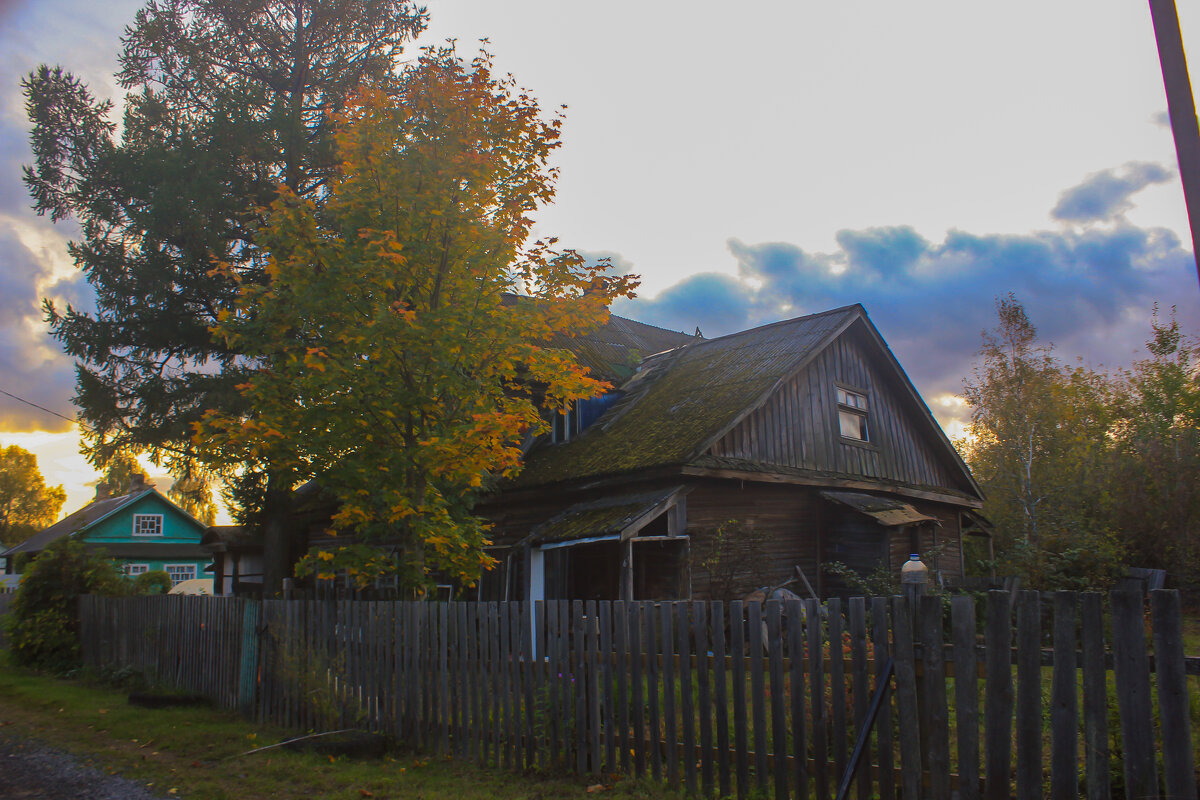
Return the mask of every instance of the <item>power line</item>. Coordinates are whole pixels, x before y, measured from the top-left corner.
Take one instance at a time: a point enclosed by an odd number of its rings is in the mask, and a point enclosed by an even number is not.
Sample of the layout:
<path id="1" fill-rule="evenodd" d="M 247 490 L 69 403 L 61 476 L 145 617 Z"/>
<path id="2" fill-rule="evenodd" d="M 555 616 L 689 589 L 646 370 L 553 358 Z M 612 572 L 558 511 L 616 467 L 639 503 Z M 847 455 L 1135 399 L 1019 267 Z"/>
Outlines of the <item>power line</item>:
<path id="1" fill-rule="evenodd" d="M 66 416 L 31 401 L 25 399 L 0 388 L 0 393 L 17 401 L 70 422 L 86 427 L 81 421 L 76 418 Z"/>

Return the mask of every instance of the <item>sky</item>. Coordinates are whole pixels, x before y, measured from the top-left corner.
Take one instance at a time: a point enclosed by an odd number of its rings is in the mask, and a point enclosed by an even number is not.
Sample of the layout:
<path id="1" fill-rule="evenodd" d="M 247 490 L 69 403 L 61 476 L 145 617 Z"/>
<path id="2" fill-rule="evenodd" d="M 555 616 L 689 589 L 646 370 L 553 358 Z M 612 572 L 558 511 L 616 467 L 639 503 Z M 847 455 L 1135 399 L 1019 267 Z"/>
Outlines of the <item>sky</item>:
<path id="1" fill-rule="evenodd" d="M 558 199 L 538 215 L 536 231 L 643 278 L 638 298 L 615 305 L 614 312 L 664 327 L 716 336 L 775 320 L 861 302 L 947 431 L 958 434 L 965 412 L 958 396 L 998 297 L 1013 292 L 1059 355 L 1097 367 L 1125 366 L 1142 353 L 1153 305 L 1175 308 L 1187 331 L 1200 335 L 1200 294 L 1147 4 L 1119 0 L 871 2 L 652 0 L 589 3 L 548 0 L 429 0 L 431 25 L 419 44 L 454 38 L 468 55 L 486 38 L 499 70 L 510 72 L 550 110 L 567 105 Z M 73 367 L 48 336 L 39 308 L 42 297 L 85 304 L 90 293 L 66 254 L 74 223 L 51 224 L 30 211 L 19 168 L 30 160 L 20 78 L 41 63 L 60 64 L 87 82 L 96 95 L 120 100 L 112 77 L 121 31 L 142 3 L 133 0 L 0 0 L 0 390 L 72 417 Z M 65 485 L 68 512 L 89 500 L 96 476 L 79 454 L 79 432 L 63 419 L 0 395 L 0 442 L 33 450 L 49 483 Z M 1180 12 L 1185 46 L 1200 42 L 1200 9 L 1183 2 Z"/>

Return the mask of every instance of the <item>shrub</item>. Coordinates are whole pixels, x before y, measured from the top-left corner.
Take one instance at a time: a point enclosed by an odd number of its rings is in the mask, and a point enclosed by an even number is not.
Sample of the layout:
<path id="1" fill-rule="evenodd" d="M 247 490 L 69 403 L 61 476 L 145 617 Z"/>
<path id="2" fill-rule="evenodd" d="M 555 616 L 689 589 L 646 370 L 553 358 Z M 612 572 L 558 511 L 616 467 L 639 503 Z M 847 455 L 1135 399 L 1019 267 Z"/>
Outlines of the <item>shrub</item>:
<path id="1" fill-rule="evenodd" d="M 7 633 L 11 658 L 19 665 L 59 673 L 78 667 L 80 663 L 78 597 L 84 593 L 118 595 L 128 593 L 128 584 L 113 561 L 85 549 L 82 543 L 68 536 L 55 541 L 31 562 L 24 575 L 6 619 Z"/>
<path id="2" fill-rule="evenodd" d="M 137 595 L 158 594 L 167 594 L 173 585 L 168 573 L 163 570 L 152 570 L 140 574 L 133 579 L 133 593 Z"/>

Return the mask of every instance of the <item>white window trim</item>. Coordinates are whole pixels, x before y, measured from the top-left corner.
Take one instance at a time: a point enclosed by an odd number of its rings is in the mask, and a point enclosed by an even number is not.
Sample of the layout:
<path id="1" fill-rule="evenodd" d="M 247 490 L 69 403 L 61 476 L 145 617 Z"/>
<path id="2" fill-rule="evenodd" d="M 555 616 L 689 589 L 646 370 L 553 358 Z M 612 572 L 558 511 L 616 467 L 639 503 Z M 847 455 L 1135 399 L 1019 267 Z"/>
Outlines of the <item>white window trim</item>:
<path id="1" fill-rule="evenodd" d="M 859 444 L 873 444 L 873 425 L 870 419 L 869 409 L 871 405 L 868 392 L 839 383 L 835 385 L 835 405 L 837 413 L 836 420 L 837 428 L 840 438 L 844 441 Z M 842 414 L 852 415 L 860 420 L 866 435 L 861 437 L 848 435 L 842 430 Z M 841 394 L 846 394 L 846 402 L 842 400 Z"/>
<path id="2" fill-rule="evenodd" d="M 126 563 L 124 566 L 124 572 L 127 577 L 135 577 L 149 571 L 149 563 Z"/>
<path id="3" fill-rule="evenodd" d="M 141 537 L 163 536 L 163 514 L 134 514 L 132 520 L 132 535 Z M 157 533 L 140 532 L 139 527 L 139 521 L 145 519 L 157 519 L 158 523 L 157 525 L 158 529 Z"/>
<path id="4" fill-rule="evenodd" d="M 197 571 L 196 564 L 165 564 L 163 568 L 171 578 L 172 586 L 177 585 L 184 580 L 195 579 L 197 575 Z M 173 569 L 185 571 L 186 577 L 176 579 L 176 575 L 172 571 Z"/>

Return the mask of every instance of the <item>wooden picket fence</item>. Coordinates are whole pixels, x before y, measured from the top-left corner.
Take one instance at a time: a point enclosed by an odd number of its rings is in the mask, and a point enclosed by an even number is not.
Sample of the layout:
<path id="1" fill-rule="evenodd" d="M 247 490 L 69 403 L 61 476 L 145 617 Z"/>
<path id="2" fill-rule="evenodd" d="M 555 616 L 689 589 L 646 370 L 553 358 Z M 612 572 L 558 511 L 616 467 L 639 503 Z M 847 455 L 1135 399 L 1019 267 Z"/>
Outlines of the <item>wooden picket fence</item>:
<path id="1" fill-rule="evenodd" d="M 1200 673 L 1200 659 L 1184 658 L 1178 594 L 1153 591 L 1148 608 L 1138 593 L 991 592 L 985 598 L 864 598 L 755 603 L 685 602 L 430 603 L 387 601 L 259 601 L 203 597 L 81 598 L 81 631 L 86 664 L 140 670 L 157 683 L 201 693 L 265 721 L 300 731 L 355 727 L 387 733 L 413 748 L 506 768 L 572 769 L 581 773 L 647 776 L 707 796 L 936 798 L 1197 798 L 1187 681 Z"/>

